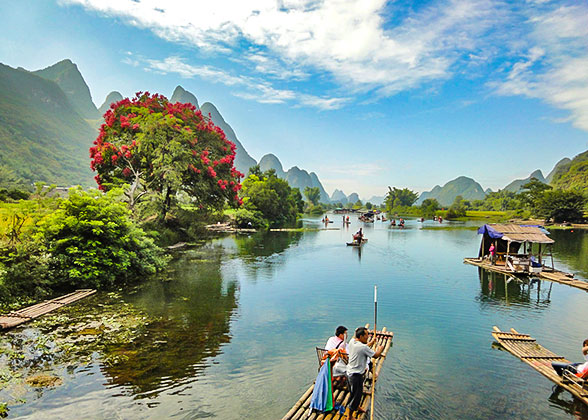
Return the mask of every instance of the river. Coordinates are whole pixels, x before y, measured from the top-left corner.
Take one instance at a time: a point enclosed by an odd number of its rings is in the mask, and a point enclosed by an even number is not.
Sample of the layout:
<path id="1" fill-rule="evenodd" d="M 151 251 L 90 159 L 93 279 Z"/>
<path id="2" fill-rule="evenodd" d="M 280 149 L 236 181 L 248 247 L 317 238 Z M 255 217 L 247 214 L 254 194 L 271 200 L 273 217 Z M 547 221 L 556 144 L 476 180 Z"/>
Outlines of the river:
<path id="1" fill-rule="evenodd" d="M 304 219 L 305 226 L 322 230 L 299 232 L 275 232 L 222 237 L 180 254 L 164 274 L 115 295 L 103 293 L 79 303 L 60 320 L 71 322 L 85 320 L 93 327 L 76 335 L 97 341 L 125 329 L 112 313 L 126 312 L 145 322 L 136 324 L 128 335 L 89 349 L 85 355 L 52 358 L 52 344 L 44 344 L 47 350 L 22 369 L 50 372 L 62 378 L 62 385 L 38 390 L 19 384 L 16 378 L 0 394 L 0 402 L 9 400 L 9 418 L 51 419 L 72 418 L 113 419 L 280 419 L 312 382 L 317 372 L 316 346 L 322 346 L 340 323 L 351 330 L 373 320 L 373 286 L 378 285 L 378 326 L 394 331 L 394 342 L 381 372 L 376 393 L 375 419 L 588 418 L 588 410 L 567 393 L 553 394 L 552 383 L 508 353 L 493 346 L 492 325 L 507 331 L 510 327 L 529 334 L 550 350 L 574 360 L 581 360 L 581 342 L 588 337 L 588 293 L 548 281 L 524 283 L 462 263 L 465 256 L 477 256 L 480 237 L 465 224 L 425 221 L 424 225 L 409 218 L 405 229 L 392 229 L 381 221 L 369 226 L 352 219 L 351 227 L 341 227 L 340 216 L 333 215 L 327 231 L 317 219 Z M 554 231 L 556 268 L 574 272 L 578 278 L 588 279 L 588 231 Z M 33 323 L 4 335 L 5 346 L 39 339 L 44 332 L 54 331 L 60 318 L 55 316 L 42 324 Z M 361 250 L 344 245 L 361 225 L 369 241 Z M 110 332 L 100 324 L 101 320 L 119 325 Z"/>

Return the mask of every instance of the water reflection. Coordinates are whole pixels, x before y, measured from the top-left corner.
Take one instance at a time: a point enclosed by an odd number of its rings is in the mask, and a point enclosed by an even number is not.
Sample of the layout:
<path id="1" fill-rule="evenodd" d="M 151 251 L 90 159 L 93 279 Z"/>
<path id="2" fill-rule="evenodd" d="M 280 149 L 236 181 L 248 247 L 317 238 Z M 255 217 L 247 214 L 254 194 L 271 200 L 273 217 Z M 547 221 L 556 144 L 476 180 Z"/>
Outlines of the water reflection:
<path id="1" fill-rule="evenodd" d="M 570 230 L 552 230 L 550 237 L 555 240 L 555 245 L 553 248 L 555 258 L 565 264 L 576 274 L 588 279 L 588 230 L 580 229 L 574 229 Z"/>
<path id="2" fill-rule="evenodd" d="M 281 253 L 291 246 L 298 243 L 304 233 L 300 232 L 265 232 L 261 231 L 251 235 L 240 235 L 235 237 L 234 240 L 238 250 L 239 256 L 249 261 L 257 259 L 259 257 L 267 257 L 272 255 Z"/>
<path id="3" fill-rule="evenodd" d="M 504 305 L 517 304 L 525 306 L 533 306 L 536 308 L 544 308 L 548 307 L 551 301 L 551 295 L 553 286 L 553 282 L 542 281 L 536 278 L 532 278 L 511 276 L 478 268 L 478 274 L 481 288 L 480 295 L 478 299 L 483 305 Z"/>
<path id="4" fill-rule="evenodd" d="M 549 398 L 549 402 L 552 407 L 558 408 L 577 419 L 584 419 L 588 418 L 588 408 L 584 403 L 570 395 L 569 393 L 559 386 L 555 386 L 553 392 Z"/>
<path id="5" fill-rule="evenodd" d="M 110 384 L 125 385 L 135 394 L 152 397 L 164 390 L 182 383 L 182 379 L 190 379 L 198 375 L 207 365 L 206 360 L 218 354 L 222 345 L 230 341 L 229 329 L 231 317 L 237 307 L 237 287 L 235 282 L 224 283 L 221 268 L 223 249 L 218 246 L 185 254 L 171 265 L 165 276 L 150 281 L 135 294 L 127 298 L 128 302 L 146 312 L 154 321 L 145 326 L 145 331 L 134 340 L 110 351 L 110 358 L 113 354 L 122 358 L 122 363 L 106 364 L 102 369 Z M 207 260 L 200 258 L 202 252 L 206 252 Z"/>

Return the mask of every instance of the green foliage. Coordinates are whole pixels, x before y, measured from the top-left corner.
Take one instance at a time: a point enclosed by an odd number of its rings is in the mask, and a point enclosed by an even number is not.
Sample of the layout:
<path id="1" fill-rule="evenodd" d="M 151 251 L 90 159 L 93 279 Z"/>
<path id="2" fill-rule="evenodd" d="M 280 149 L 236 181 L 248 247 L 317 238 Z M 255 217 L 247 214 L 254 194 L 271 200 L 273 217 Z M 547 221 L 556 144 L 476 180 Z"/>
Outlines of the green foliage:
<path id="1" fill-rule="evenodd" d="M 432 218 L 440 208 L 440 206 L 437 200 L 435 199 L 426 199 L 422 202 L 421 207 L 421 214 L 423 217 Z"/>
<path id="2" fill-rule="evenodd" d="M 562 165 L 555 173 L 552 182 L 553 188 L 563 190 L 572 189 L 577 190 L 588 194 L 588 150 L 576 156 L 572 161 Z"/>
<path id="3" fill-rule="evenodd" d="M 291 188 L 289 199 L 291 203 L 295 204 L 297 213 L 303 213 L 304 209 L 304 203 L 302 195 L 299 188 Z"/>
<path id="4" fill-rule="evenodd" d="M 234 214 L 235 220 L 237 227 L 242 228 L 262 228 L 267 227 L 267 222 L 263 218 L 262 212 L 249 210 L 245 208 L 238 208 Z"/>
<path id="5" fill-rule="evenodd" d="M 309 215 L 322 215 L 325 211 L 324 207 L 321 205 L 319 204 L 315 206 L 310 206 L 307 211 Z"/>
<path id="6" fill-rule="evenodd" d="M 365 207 L 367 208 L 365 209 L 371 210 L 373 206 L 371 202 L 366 202 Z"/>
<path id="7" fill-rule="evenodd" d="M 0 418 L 4 418 L 8 416 L 8 413 L 9 409 L 7 403 L 0 403 Z"/>
<path id="8" fill-rule="evenodd" d="M 549 190 L 543 192 L 541 198 L 537 201 L 536 208 L 536 215 L 555 222 L 572 221 L 579 221 L 583 219 L 584 207 L 586 205 L 587 199 L 585 195 L 576 191 L 569 191 Z"/>
<path id="9" fill-rule="evenodd" d="M 223 132 L 208 120 L 191 104 L 171 103 L 163 96 L 138 93 L 135 98 L 122 100 L 104 114 L 105 121 L 95 142 L 95 146 L 90 149 L 91 167 L 99 173 L 96 179 L 101 190 L 124 185 L 130 208 L 134 210 L 139 202 L 146 201 L 155 204 L 160 220 L 165 221 L 167 215 L 178 209 L 178 197 L 185 196 L 192 203 L 208 211 L 219 211 L 228 201 L 236 205 L 240 203 L 237 193 L 241 187 L 238 181 L 242 175 L 234 167 L 236 146 L 226 138 Z"/>
<path id="10" fill-rule="evenodd" d="M 387 212 L 392 212 L 394 208 L 397 208 L 403 206 L 411 206 L 415 203 L 418 198 L 418 194 L 411 190 L 407 188 L 400 189 L 388 187 L 389 190 L 384 201 L 386 208 Z"/>
<path id="11" fill-rule="evenodd" d="M 248 210 L 260 212 L 270 227 L 279 227 L 289 224 L 294 224 L 296 220 L 299 210 L 303 205 L 299 192 L 292 193 L 292 190 L 287 182 L 277 177 L 274 170 L 270 170 L 260 175 L 252 174 L 247 177 L 243 182 L 242 198 L 245 206 Z"/>
<path id="12" fill-rule="evenodd" d="M 320 197 L 320 189 L 317 187 L 310 187 L 306 186 L 304 190 L 304 194 L 309 202 L 313 205 L 315 206 L 319 203 Z"/>
<path id="13" fill-rule="evenodd" d="M 126 206 L 121 200 L 122 190 L 115 189 L 106 194 L 95 191 L 85 192 L 80 189 L 72 189 L 68 198 L 61 203 L 60 208 L 40 221 L 35 238 L 50 255 L 49 268 L 57 286 L 94 287 L 100 288 L 109 287 L 135 279 L 139 276 L 153 273 L 164 266 L 164 262 L 152 239 L 147 238 L 143 231 L 134 224 Z"/>
<path id="14" fill-rule="evenodd" d="M 543 201 L 544 193 L 552 188 L 552 187 L 535 179 L 533 179 L 523 186 L 523 191 L 518 196 L 522 205 L 536 212 L 541 201 Z"/>
<path id="15" fill-rule="evenodd" d="M 462 196 L 458 195 L 454 200 L 453 204 L 451 205 L 446 214 L 446 219 L 454 219 L 466 216 L 466 205 L 465 201 Z"/>

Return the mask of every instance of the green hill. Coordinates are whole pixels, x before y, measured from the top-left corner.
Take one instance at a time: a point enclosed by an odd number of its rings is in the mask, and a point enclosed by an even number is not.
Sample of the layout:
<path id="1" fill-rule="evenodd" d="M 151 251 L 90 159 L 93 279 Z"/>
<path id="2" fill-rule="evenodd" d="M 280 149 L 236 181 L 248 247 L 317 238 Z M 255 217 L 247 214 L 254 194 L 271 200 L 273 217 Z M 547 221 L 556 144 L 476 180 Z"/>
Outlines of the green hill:
<path id="1" fill-rule="evenodd" d="M 98 111 L 92 100 L 89 88 L 78 69 L 76 64 L 72 63 L 68 58 L 53 65 L 41 70 L 34 71 L 33 73 L 45 79 L 56 82 L 61 88 L 67 97 L 74 109 L 83 117 L 87 119 L 97 119 L 101 116 Z"/>
<path id="2" fill-rule="evenodd" d="M 551 185 L 557 189 L 577 189 L 584 192 L 588 192 L 588 150 L 578 155 L 571 160 L 560 165 L 554 173 Z"/>
<path id="3" fill-rule="evenodd" d="M 56 83 L 45 79 L 23 69 L 14 69 L 0 63 L 0 164 L 12 170 L 21 178 L 29 182 L 41 181 L 63 185 L 79 184 L 86 185 L 93 184 L 92 173 L 89 167 L 88 149 L 97 134 L 73 108 L 63 91 Z"/>
<path id="4" fill-rule="evenodd" d="M 442 206 L 447 206 L 451 205 L 456 197 L 460 195 L 466 200 L 483 200 L 486 194 L 479 183 L 472 179 L 464 176 L 460 176 L 441 187 L 437 185 L 429 192 L 423 192 L 420 196 L 415 205 L 420 205 L 426 198 L 435 198 Z"/>
<path id="5" fill-rule="evenodd" d="M 562 168 L 571 163 L 571 159 L 565 157 L 558 162 L 545 178 L 547 184 L 551 184 L 556 173 L 557 173 L 562 170 Z M 568 169 L 563 169 L 563 171 L 567 170 Z"/>
<path id="6" fill-rule="evenodd" d="M 511 183 L 504 187 L 503 191 L 504 190 L 511 192 L 518 193 L 523 189 L 522 187 L 529 182 L 534 178 L 543 183 L 546 183 L 546 179 L 544 178 L 542 172 L 539 170 L 537 170 L 532 173 L 527 178 L 523 179 L 518 179 L 511 182 Z"/>

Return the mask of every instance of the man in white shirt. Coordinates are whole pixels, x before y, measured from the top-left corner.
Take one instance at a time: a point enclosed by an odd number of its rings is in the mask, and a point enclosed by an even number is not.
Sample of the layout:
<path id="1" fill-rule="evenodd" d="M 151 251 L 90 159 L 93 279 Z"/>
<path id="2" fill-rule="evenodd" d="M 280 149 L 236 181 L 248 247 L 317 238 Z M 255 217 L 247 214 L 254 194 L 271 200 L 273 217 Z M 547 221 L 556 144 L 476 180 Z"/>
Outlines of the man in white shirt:
<path id="1" fill-rule="evenodd" d="M 347 353 L 347 345 L 346 341 L 347 337 L 347 328 L 344 326 L 338 326 L 335 332 L 335 335 L 329 338 L 325 346 L 326 351 L 337 349 L 343 349 Z M 332 376 L 341 376 L 346 374 L 347 367 L 343 362 L 339 360 L 334 364 L 332 372 Z"/>
<path id="2" fill-rule="evenodd" d="M 364 373 L 366 372 L 370 358 L 379 358 L 384 348 L 383 346 L 379 346 L 375 351 L 370 348 L 376 341 L 375 335 L 368 343 L 368 330 L 364 327 L 360 327 L 355 330 L 354 338 L 349 343 L 347 348 L 349 353 L 349 362 L 347 368 L 347 372 L 351 386 L 351 393 L 349 405 L 349 420 L 355 419 L 354 412 L 365 412 L 359 406 L 363 392 Z"/>
<path id="3" fill-rule="evenodd" d="M 346 338 L 348 329 L 344 326 L 338 326 L 335 332 L 335 335 L 329 338 L 325 346 L 325 350 L 331 350 L 340 348 L 347 350 Z"/>

